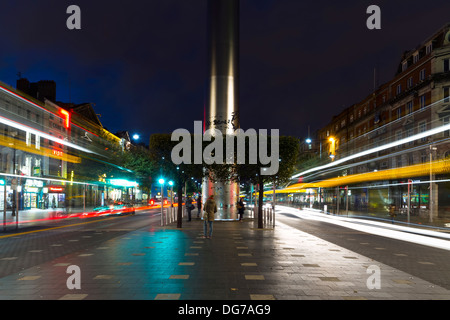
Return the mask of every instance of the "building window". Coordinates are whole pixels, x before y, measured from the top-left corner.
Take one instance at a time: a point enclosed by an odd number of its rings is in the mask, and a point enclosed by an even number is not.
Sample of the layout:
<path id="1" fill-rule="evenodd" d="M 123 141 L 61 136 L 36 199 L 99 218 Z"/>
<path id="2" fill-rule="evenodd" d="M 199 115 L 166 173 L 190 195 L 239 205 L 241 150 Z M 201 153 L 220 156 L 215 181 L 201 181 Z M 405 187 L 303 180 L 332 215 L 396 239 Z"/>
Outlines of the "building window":
<path id="1" fill-rule="evenodd" d="M 404 61 L 402 64 L 402 71 L 405 71 L 406 70 L 408 66 L 407 61 Z"/>
<path id="2" fill-rule="evenodd" d="M 428 161 L 426 152 L 422 152 L 421 155 L 421 162 L 424 163 Z"/>
<path id="3" fill-rule="evenodd" d="M 40 148 L 40 136 L 38 135 L 36 135 L 35 140 L 35 148 L 39 150 Z"/>
<path id="4" fill-rule="evenodd" d="M 406 106 L 407 110 L 407 113 L 411 114 L 412 112 L 413 114 L 413 102 L 411 101 L 409 102 L 408 102 Z"/>
<path id="5" fill-rule="evenodd" d="M 419 98 L 420 102 L 420 109 L 424 109 L 426 106 L 426 99 L 425 95 L 421 95 Z"/>
<path id="6" fill-rule="evenodd" d="M 412 137 L 414 134 L 414 128 L 410 128 L 406 130 L 406 137 Z M 411 141 L 407 144 L 410 146 L 414 145 L 413 144 L 413 141 Z"/>
<path id="7" fill-rule="evenodd" d="M 418 133 L 422 133 L 426 131 L 426 121 L 425 121 L 418 123 Z M 426 137 L 422 137 L 420 141 L 422 142 L 426 142 Z"/>
<path id="8" fill-rule="evenodd" d="M 419 61 L 419 54 L 415 54 L 413 57 L 413 62 L 416 63 Z"/>
<path id="9" fill-rule="evenodd" d="M 352 123 L 354 119 L 353 116 L 353 114 L 350 114 L 349 120 L 351 124 Z"/>
<path id="10" fill-rule="evenodd" d="M 426 73 L 426 69 L 422 69 L 419 74 L 419 80 L 421 81 L 425 80 Z"/>
<path id="11" fill-rule="evenodd" d="M 399 94 L 400 94 L 402 90 L 401 85 L 402 84 L 398 84 L 397 87 L 396 93 Z"/>
<path id="12" fill-rule="evenodd" d="M 430 54 L 432 51 L 433 47 L 432 43 L 431 43 L 427 45 L 426 48 L 426 54 Z"/>
<path id="13" fill-rule="evenodd" d="M 31 145 L 31 132 L 26 131 L 26 145 L 29 146 Z"/>
<path id="14" fill-rule="evenodd" d="M 443 60 L 444 68 L 444 72 L 449 72 L 450 70 L 450 59 L 445 59 Z"/>
<path id="15" fill-rule="evenodd" d="M 403 131 L 399 130 L 398 131 L 397 130 L 395 134 L 396 140 L 397 141 L 398 141 L 402 139 L 402 132 Z M 401 145 L 397 145 L 397 149 L 400 149 L 401 147 Z"/>
<path id="16" fill-rule="evenodd" d="M 410 89 L 413 85 L 413 79 L 414 78 L 410 77 L 407 82 L 408 89 L 409 87 Z"/>
<path id="17" fill-rule="evenodd" d="M 447 116 L 443 118 L 443 125 L 448 125 L 450 122 L 450 116 Z M 449 137 L 450 135 L 450 130 L 446 130 L 445 132 L 444 130 L 444 137 Z"/>
<path id="18" fill-rule="evenodd" d="M 445 87 L 443 88 L 444 96 L 444 102 L 446 103 L 450 102 L 450 87 Z"/>
<path id="19" fill-rule="evenodd" d="M 396 111 L 397 115 L 397 119 L 400 119 L 401 117 L 401 115 L 402 111 L 400 106 Z"/>

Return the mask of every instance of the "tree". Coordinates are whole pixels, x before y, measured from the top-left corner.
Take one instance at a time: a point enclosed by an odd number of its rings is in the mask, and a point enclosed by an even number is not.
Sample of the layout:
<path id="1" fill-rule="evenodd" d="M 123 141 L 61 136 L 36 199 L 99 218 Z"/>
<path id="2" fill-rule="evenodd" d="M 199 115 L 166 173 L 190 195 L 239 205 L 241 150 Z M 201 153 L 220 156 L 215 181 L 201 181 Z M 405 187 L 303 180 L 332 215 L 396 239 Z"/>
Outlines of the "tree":
<path id="1" fill-rule="evenodd" d="M 151 184 L 152 179 L 151 178 L 153 171 L 153 163 L 151 159 L 149 150 L 141 146 L 132 146 L 130 151 L 123 152 L 122 156 L 123 166 L 128 169 L 132 170 L 135 178 L 138 183 L 143 190 L 148 193 L 150 192 Z"/>
<path id="2" fill-rule="evenodd" d="M 276 186 L 288 183 L 292 175 L 294 174 L 299 154 L 299 142 L 298 138 L 289 136 L 280 136 L 278 141 L 279 147 L 279 166 L 276 174 L 268 175 L 264 175 L 262 174 L 267 165 L 262 164 L 259 158 L 257 164 L 236 164 L 234 179 L 240 182 L 255 184 L 259 186 L 258 209 L 258 228 L 263 228 L 262 212 L 264 189 L 264 184 L 269 183 L 275 184 Z M 248 152 L 249 148 L 246 148 L 246 159 L 248 159 Z M 258 136 L 258 141 L 262 137 Z M 268 142 L 273 139 L 267 139 Z M 269 147 L 271 150 L 271 146 L 269 142 Z"/>
<path id="3" fill-rule="evenodd" d="M 174 180 L 176 184 L 178 199 L 177 224 L 177 228 L 182 228 L 182 191 L 183 187 L 187 181 L 191 180 L 192 177 L 197 180 L 202 179 L 203 175 L 202 164 L 175 164 L 171 159 L 173 148 L 179 143 L 176 141 L 171 141 L 171 134 L 154 134 L 150 136 L 149 148 L 150 156 L 153 166 L 152 175 L 155 181 L 159 177 L 164 176 L 164 178 Z"/>
<path id="4" fill-rule="evenodd" d="M 226 139 L 237 139 L 236 136 L 225 136 L 221 135 L 214 137 L 213 142 L 207 141 L 202 141 L 202 162 L 194 164 L 194 148 L 180 148 L 180 141 L 171 141 L 171 134 L 155 134 L 150 137 L 149 149 L 155 173 L 176 180 L 178 189 L 177 193 L 181 196 L 184 183 L 193 177 L 197 180 L 207 177 L 214 181 L 225 181 L 253 183 L 259 185 L 258 227 L 262 229 L 262 208 L 263 188 L 264 184 L 270 182 L 279 185 L 288 182 L 294 171 L 299 152 L 299 142 L 297 138 L 285 136 L 275 137 L 278 145 L 277 159 L 273 159 L 275 147 L 271 145 L 272 137 L 257 135 L 245 136 L 245 149 L 239 149 L 238 143 L 234 143 L 232 158 L 227 154 Z M 261 142 L 267 141 L 267 155 L 272 155 L 271 160 L 276 162 L 278 169 L 275 174 L 267 175 L 263 174 L 268 170 L 267 161 L 261 161 L 262 150 L 258 150 L 258 160 L 254 156 L 255 148 L 261 147 Z M 180 157 L 191 164 L 182 163 L 176 164 L 172 161 L 172 151 L 176 147 L 177 152 L 181 151 Z M 220 160 L 218 155 L 222 150 L 222 155 L 226 155 L 226 160 L 219 163 L 204 160 L 211 153 L 211 157 Z M 178 204 L 177 227 L 181 229 L 181 213 L 182 199 L 178 196 Z M 190 147 L 194 139 L 194 135 L 188 135 L 183 138 L 191 140 L 185 144 Z M 209 148 L 218 139 L 224 139 L 217 141 L 217 148 Z M 243 162 L 242 153 L 246 154 Z M 252 138 L 253 145 L 249 145 Z M 249 160 L 252 154 L 252 161 Z M 224 149 L 219 150 L 220 146 Z"/>

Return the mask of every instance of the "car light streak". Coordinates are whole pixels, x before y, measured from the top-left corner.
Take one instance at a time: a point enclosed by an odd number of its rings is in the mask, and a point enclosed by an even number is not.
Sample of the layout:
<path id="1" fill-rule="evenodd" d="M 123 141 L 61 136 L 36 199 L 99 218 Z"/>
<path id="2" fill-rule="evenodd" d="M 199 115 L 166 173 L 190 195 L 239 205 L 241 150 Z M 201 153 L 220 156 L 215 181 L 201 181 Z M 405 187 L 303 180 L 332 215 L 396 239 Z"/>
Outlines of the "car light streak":
<path id="1" fill-rule="evenodd" d="M 294 175 L 290 178 L 294 179 L 309 173 L 329 168 L 348 161 L 354 159 L 361 157 L 384 150 L 404 144 L 436 134 L 449 130 L 450 130 L 450 124 L 448 124 L 408 137 L 367 150 L 360 152 L 338 160 L 334 160 L 334 161 L 325 165 L 320 166 L 312 168 Z"/>
<path id="2" fill-rule="evenodd" d="M 300 218 L 307 220 L 314 220 L 333 224 L 367 233 L 390 238 L 446 250 L 450 250 L 450 235 L 443 233 L 434 231 L 394 225 L 390 225 L 380 222 L 363 220 L 354 218 L 348 218 L 339 216 L 327 215 L 314 210 L 306 209 L 301 211 L 293 208 L 277 205 L 277 212 L 287 212 L 296 215 Z"/>
<path id="3" fill-rule="evenodd" d="M 8 137 L 0 134 L 0 145 L 8 147 L 12 147 L 17 150 L 25 151 L 26 152 L 44 156 L 69 162 L 74 163 L 81 163 L 81 158 L 76 156 L 71 155 L 64 153 L 56 153 L 52 150 L 41 146 L 39 149 L 37 149 L 16 138 Z"/>
<path id="4" fill-rule="evenodd" d="M 96 153 L 90 150 L 72 143 L 55 137 L 49 134 L 19 123 L 1 116 L 0 117 L 0 123 L 2 123 L 8 126 L 10 126 L 23 131 L 29 132 L 44 138 L 58 143 L 87 153 Z"/>
<path id="5" fill-rule="evenodd" d="M 321 181 L 309 183 L 299 183 L 289 186 L 283 190 L 285 192 L 292 192 L 296 189 L 300 189 L 324 187 L 332 187 L 359 183 L 371 181 L 388 180 L 394 180 L 402 178 L 408 178 L 422 176 L 426 176 L 430 171 L 431 166 L 433 174 L 442 174 L 450 172 L 450 160 L 445 159 L 431 162 L 432 163 L 425 163 L 399 168 L 390 169 L 378 171 L 333 178 Z"/>

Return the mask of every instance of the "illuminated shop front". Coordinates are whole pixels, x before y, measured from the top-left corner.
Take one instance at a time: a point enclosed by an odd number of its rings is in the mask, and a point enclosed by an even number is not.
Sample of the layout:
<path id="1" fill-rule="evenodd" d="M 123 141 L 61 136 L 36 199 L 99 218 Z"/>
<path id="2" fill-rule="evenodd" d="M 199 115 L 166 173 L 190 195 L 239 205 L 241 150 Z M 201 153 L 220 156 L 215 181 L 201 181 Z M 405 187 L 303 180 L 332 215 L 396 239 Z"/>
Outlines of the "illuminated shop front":
<path id="1" fill-rule="evenodd" d="M 48 185 L 44 190 L 44 209 L 53 208 L 53 209 L 58 208 L 64 208 L 65 206 L 65 201 L 66 197 L 65 192 L 65 187 L 60 185 Z"/>

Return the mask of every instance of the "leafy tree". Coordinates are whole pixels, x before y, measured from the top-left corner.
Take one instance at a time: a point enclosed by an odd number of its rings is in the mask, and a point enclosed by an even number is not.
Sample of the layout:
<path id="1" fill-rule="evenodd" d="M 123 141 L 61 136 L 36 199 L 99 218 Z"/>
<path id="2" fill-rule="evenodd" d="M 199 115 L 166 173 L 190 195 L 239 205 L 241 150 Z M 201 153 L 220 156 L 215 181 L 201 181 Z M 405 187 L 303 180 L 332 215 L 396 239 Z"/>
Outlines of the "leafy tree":
<path id="1" fill-rule="evenodd" d="M 151 159 L 149 150 L 141 146 L 132 146 L 130 151 L 126 151 L 122 154 L 123 164 L 124 167 L 133 171 L 134 177 L 143 190 L 148 193 L 150 192 L 153 170 L 154 165 Z"/>
<path id="2" fill-rule="evenodd" d="M 203 174 L 202 165 L 198 164 L 175 164 L 171 159 L 173 149 L 178 143 L 178 141 L 171 141 L 171 134 L 151 134 L 149 144 L 150 158 L 153 164 L 153 171 L 152 173 L 153 179 L 157 181 L 158 177 L 164 176 L 164 178 L 174 180 L 176 185 L 178 197 L 177 228 L 182 228 L 182 189 L 186 182 L 191 180 L 192 177 L 197 180 L 202 179 Z"/>
<path id="3" fill-rule="evenodd" d="M 280 136 L 278 141 L 279 145 L 279 166 L 277 174 L 267 175 L 261 174 L 268 164 L 262 164 L 259 158 L 257 164 L 237 164 L 235 168 L 235 175 L 232 177 L 241 183 L 250 183 L 259 185 L 258 208 L 258 229 L 263 227 L 262 213 L 264 189 L 264 184 L 269 183 L 275 184 L 276 186 L 288 183 L 292 175 L 294 174 L 299 154 L 299 142 L 298 138 L 289 136 Z M 271 139 L 267 139 L 268 143 L 268 149 L 272 150 L 271 143 L 270 144 Z M 248 155 L 249 148 L 246 148 L 246 160 Z M 261 137 L 258 135 L 258 144 Z"/>
<path id="4" fill-rule="evenodd" d="M 253 137 L 245 137 L 245 151 L 238 149 L 237 143 L 234 144 L 233 157 L 229 159 L 226 148 L 228 137 L 220 135 L 214 138 L 215 143 L 217 138 L 223 141 L 218 140 L 217 148 L 211 148 L 212 141 L 202 141 L 202 162 L 198 164 L 174 164 L 171 160 L 172 151 L 179 141 L 171 141 L 171 134 L 155 134 L 150 137 L 149 148 L 154 171 L 154 175 L 161 175 L 175 180 L 178 188 L 177 194 L 181 195 L 184 183 L 193 177 L 197 180 L 207 177 L 214 181 L 231 181 L 241 183 L 251 183 L 260 185 L 259 192 L 258 221 L 258 227 L 262 229 L 262 210 L 263 188 L 265 183 L 274 183 L 278 185 L 287 183 L 294 172 L 299 152 L 299 141 L 296 137 L 280 136 L 277 141 L 279 149 L 278 158 L 271 161 L 277 161 L 278 171 L 271 175 L 264 175 L 262 170 L 267 170 L 267 162 L 261 162 L 260 156 L 250 161 L 250 154 L 257 148 L 260 155 L 260 139 L 267 138 L 267 155 L 272 154 L 271 137 L 257 135 Z M 181 228 L 181 210 L 182 200 L 179 196 L 177 227 Z M 193 161 L 194 157 L 194 147 L 182 151 L 190 154 L 182 154 Z M 217 156 L 216 160 L 222 160 L 222 163 L 212 163 L 204 158 L 208 156 L 210 151 L 212 159 Z M 238 161 L 243 152 L 245 153 L 244 161 Z M 257 144 L 250 147 L 250 139 L 255 142 L 254 137 Z M 195 137 L 190 134 L 191 143 Z M 220 159 L 219 151 L 222 151 L 222 159 Z M 220 147 L 224 148 L 218 151 Z"/>

